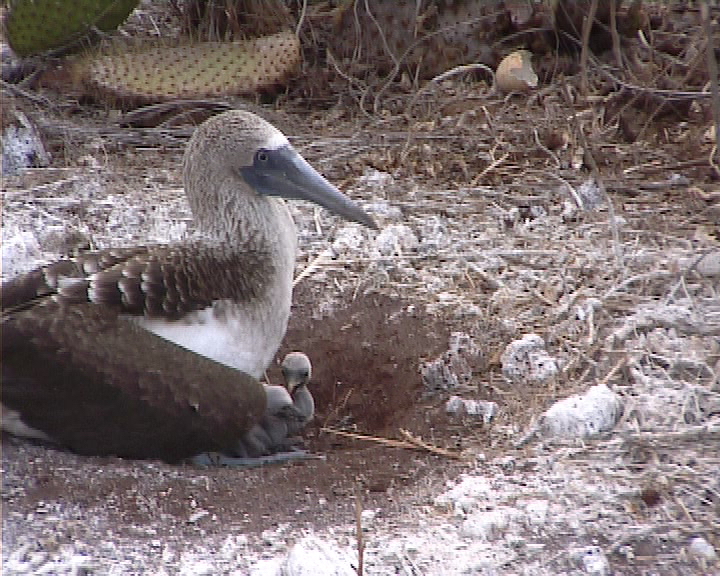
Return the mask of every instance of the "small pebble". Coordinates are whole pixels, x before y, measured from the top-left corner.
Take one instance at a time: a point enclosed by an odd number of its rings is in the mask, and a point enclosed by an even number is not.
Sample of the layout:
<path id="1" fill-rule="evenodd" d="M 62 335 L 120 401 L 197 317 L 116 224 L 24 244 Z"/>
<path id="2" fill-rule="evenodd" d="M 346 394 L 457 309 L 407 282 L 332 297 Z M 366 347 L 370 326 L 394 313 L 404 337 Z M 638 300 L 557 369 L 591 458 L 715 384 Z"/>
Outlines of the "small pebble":
<path id="1" fill-rule="evenodd" d="M 504 375 L 514 383 L 540 384 L 550 381 L 557 375 L 558 369 L 556 361 L 546 352 L 544 340 L 538 334 L 526 334 L 519 340 L 514 341 L 507 345 L 501 357 L 502 369 Z"/>
<path id="2" fill-rule="evenodd" d="M 714 562 L 717 558 L 717 554 L 714 547 L 703 537 L 696 537 L 691 540 L 689 547 L 689 553 L 694 556 L 705 560 L 709 562 Z"/>
<path id="3" fill-rule="evenodd" d="M 199 520 L 208 515 L 210 515 L 208 511 L 203 509 L 199 509 L 194 512 L 194 513 L 190 515 L 187 522 L 191 524 L 198 522 Z"/>
<path id="4" fill-rule="evenodd" d="M 582 566 L 585 573 L 594 576 L 608 576 L 610 573 L 610 564 L 602 549 L 596 546 L 588 546 L 586 547 L 574 549 L 570 551 L 570 555 L 574 562 Z"/>

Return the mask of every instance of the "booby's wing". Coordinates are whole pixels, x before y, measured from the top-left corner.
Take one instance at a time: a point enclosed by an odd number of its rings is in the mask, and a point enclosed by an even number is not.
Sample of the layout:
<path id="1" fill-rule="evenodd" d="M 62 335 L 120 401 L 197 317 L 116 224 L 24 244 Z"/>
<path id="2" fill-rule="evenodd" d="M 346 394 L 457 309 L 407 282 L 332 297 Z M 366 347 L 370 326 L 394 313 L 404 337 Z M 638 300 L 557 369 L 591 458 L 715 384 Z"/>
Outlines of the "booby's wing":
<path id="1" fill-rule="evenodd" d="M 3 284 L 2 349 L 3 408 L 16 411 L 22 423 L 78 453 L 175 460 L 208 450 L 227 450 L 264 415 L 266 400 L 262 385 L 248 375 L 191 352 L 144 329 L 124 315 L 137 314 L 179 319 L 185 311 L 203 308 L 216 299 L 243 296 L 252 298 L 253 274 L 262 272 L 261 256 L 251 250 L 225 257 L 221 251 L 186 245 L 175 247 L 138 248 L 85 255 L 77 261 L 61 261 Z M 210 277 L 213 281 L 204 285 L 202 279 Z"/>
<path id="2" fill-rule="evenodd" d="M 90 274 L 110 268 L 116 264 L 123 262 L 135 255 L 147 252 L 146 246 L 132 249 L 112 250 L 84 253 L 73 259 L 61 260 L 20 275 L 3 283 L 0 297 L 3 317 L 18 309 L 25 309 L 42 302 L 43 297 L 61 293 L 61 285 L 69 279 L 82 279 L 87 280 Z M 85 300 L 84 295 L 81 300 Z"/>
<path id="3" fill-rule="evenodd" d="M 218 300 L 232 300 L 242 303 L 256 298 L 258 289 L 271 271 L 272 264 L 267 255 L 248 247 L 242 251 L 233 251 L 196 242 L 176 245 L 146 246 L 84 253 L 73 259 L 58 261 L 3 283 L 1 296 L 3 316 L 40 304 L 49 297 L 68 305 L 89 302 L 112 309 L 120 313 L 175 320 L 192 311 L 206 308 Z"/>

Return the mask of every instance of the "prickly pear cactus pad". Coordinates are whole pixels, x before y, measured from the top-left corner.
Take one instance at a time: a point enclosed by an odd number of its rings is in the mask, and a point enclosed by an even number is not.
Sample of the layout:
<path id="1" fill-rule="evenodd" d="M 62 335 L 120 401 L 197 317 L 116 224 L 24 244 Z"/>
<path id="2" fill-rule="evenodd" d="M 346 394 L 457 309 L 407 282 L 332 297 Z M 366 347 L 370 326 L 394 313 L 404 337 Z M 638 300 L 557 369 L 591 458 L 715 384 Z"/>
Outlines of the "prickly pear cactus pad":
<path id="1" fill-rule="evenodd" d="M 295 71 L 300 62 L 300 46 L 298 38 L 290 31 L 237 42 L 203 42 L 174 46 L 153 46 L 87 58 L 79 63 L 80 71 L 91 90 L 103 100 L 131 105 L 179 99 L 198 98 L 252 93 L 282 83 Z"/>
<path id="2" fill-rule="evenodd" d="M 7 16 L 4 23 L 8 42 L 18 56 L 29 56 L 71 46 L 94 30 L 109 32 L 114 30 L 123 23 L 139 3 L 139 0 L 11 0 L 7 7 Z"/>

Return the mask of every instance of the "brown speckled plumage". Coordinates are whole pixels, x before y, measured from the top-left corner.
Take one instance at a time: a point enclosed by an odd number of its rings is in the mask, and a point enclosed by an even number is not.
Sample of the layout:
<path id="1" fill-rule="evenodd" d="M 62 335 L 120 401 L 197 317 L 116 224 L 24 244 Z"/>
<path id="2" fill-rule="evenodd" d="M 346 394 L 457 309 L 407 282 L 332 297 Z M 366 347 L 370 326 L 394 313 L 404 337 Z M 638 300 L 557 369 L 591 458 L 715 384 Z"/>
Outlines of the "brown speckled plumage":
<path id="1" fill-rule="evenodd" d="M 111 250 L 81 254 L 74 259 L 55 262 L 5 283 L 2 294 L 2 308 L 5 312 L 18 306 L 26 308 L 38 303 L 42 297 L 52 296 L 54 300 L 65 304 L 91 301 L 122 313 L 177 319 L 189 312 L 207 307 L 215 300 L 226 299 L 245 302 L 257 297 L 264 277 L 271 273 L 272 262 L 265 253 L 248 246 L 242 252 L 207 246 L 196 241 L 177 246 L 155 246 L 137 247 L 125 250 Z"/>

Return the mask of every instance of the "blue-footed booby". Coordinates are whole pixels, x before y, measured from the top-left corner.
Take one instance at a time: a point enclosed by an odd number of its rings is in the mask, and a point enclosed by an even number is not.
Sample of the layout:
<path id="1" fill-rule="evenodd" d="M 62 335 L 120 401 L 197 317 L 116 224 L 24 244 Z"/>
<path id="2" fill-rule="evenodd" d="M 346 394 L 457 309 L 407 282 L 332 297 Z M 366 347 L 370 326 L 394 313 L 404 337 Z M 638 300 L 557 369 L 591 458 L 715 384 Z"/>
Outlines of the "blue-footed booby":
<path id="1" fill-rule="evenodd" d="M 282 198 L 308 199 L 348 219 L 376 228 L 371 217 L 318 173 L 293 148 L 285 136 L 272 125 L 250 112 L 235 110 L 211 118 L 196 129 L 187 146 L 183 164 L 184 188 L 197 226 L 194 235 L 182 243 L 103 250 L 52 263 L 2 284 L 2 428 L 14 434 L 49 440 L 78 453 L 176 461 L 203 452 L 235 453 L 239 440 L 264 417 L 269 397 L 259 379 L 276 353 L 285 332 L 290 311 L 297 236 L 291 216 Z"/>

